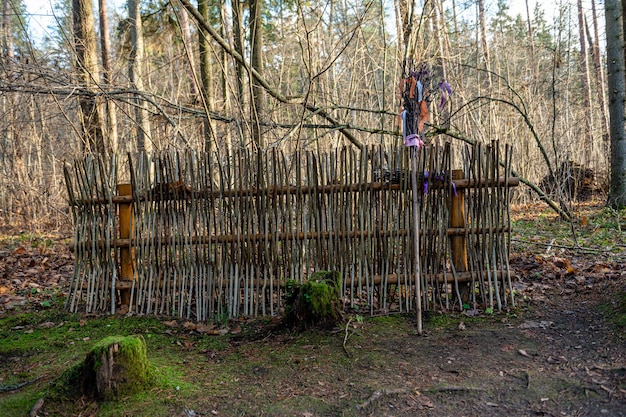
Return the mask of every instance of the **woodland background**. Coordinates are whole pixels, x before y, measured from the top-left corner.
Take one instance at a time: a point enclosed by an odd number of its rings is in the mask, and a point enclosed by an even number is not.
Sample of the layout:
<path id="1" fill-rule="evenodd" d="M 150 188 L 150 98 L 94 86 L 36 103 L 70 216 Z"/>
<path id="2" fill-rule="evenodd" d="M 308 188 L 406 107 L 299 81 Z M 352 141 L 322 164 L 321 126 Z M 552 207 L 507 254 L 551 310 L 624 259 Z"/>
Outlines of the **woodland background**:
<path id="1" fill-rule="evenodd" d="M 65 226 L 70 221 L 61 169 L 64 163 L 92 151 L 105 155 L 190 148 L 230 155 L 238 148 L 266 150 L 327 149 L 343 146 L 399 145 L 403 142 L 397 123 L 399 107 L 398 84 L 409 65 L 427 65 L 431 75 L 429 103 L 432 116 L 427 132 L 431 141 L 488 142 L 496 140 L 514 145 L 514 170 L 535 192 L 524 186 L 516 198 L 526 201 L 547 190 L 541 180 L 569 160 L 592 170 L 601 187 L 609 183 L 609 138 L 603 4 L 594 1 L 558 1 L 548 15 L 541 3 L 521 15 L 511 15 L 507 0 L 422 0 L 412 3 L 405 0 L 246 0 L 240 1 L 128 0 L 124 7 L 107 9 L 107 0 L 65 0 L 54 3 L 55 24 L 44 39 L 32 40 L 27 22 L 31 21 L 22 0 L 2 0 L 0 79 L 0 220 L 4 225 L 47 229 Z M 439 81 L 450 83 L 453 95 L 440 107 Z"/>

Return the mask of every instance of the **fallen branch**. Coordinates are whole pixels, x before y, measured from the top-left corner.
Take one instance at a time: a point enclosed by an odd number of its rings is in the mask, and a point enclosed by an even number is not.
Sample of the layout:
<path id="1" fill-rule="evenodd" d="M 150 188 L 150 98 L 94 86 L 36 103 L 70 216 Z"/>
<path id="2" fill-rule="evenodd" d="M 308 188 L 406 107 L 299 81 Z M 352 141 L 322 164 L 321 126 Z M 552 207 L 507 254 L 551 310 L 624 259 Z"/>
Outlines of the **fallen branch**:
<path id="1" fill-rule="evenodd" d="M 529 241 L 515 238 L 512 238 L 511 241 L 521 243 L 534 245 L 546 247 L 552 247 L 582 252 L 597 253 L 609 253 L 613 251 L 615 246 L 621 246 L 616 244 L 613 248 L 605 249 L 584 247 L 576 245 L 562 245 L 550 243 L 546 243 Z"/>
<path id="2" fill-rule="evenodd" d="M 42 378 L 43 378 L 43 375 L 32 380 L 26 381 L 22 383 L 15 385 L 10 385 L 6 386 L 1 383 L 0 384 L 0 392 L 2 393 L 6 392 L 15 391 L 25 387 L 37 381 Z"/>

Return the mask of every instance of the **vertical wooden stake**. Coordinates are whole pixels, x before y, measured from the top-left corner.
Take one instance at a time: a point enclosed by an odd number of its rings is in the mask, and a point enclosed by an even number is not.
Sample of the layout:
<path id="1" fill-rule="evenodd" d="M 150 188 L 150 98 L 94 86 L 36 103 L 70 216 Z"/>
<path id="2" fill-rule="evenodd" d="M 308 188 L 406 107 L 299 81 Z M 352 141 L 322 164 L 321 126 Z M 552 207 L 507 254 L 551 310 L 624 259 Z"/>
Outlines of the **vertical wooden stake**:
<path id="1" fill-rule="evenodd" d="M 124 313 L 128 311 L 130 304 L 130 298 L 132 282 L 134 278 L 134 267 L 133 263 L 134 255 L 134 248 L 129 246 L 120 248 L 120 294 L 121 312 Z M 119 239 L 130 239 L 134 229 L 133 203 L 121 203 L 119 206 Z M 120 196 L 125 195 L 132 195 L 132 184 L 118 184 L 118 193 Z"/>
<path id="2" fill-rule="evenodd" d="M 468 269 L 467 244 L 465 234 L 460 235 L 454 235 L 450 237 L 451 255 L 451 260 L 456 272 L 466 272 Z M 465 216 L 464 193 L 459 189 L 457 193 L 451 196 L 450 211 L 450 228 L 466 228 Z M 469 283 L 462 285 L 460 290 L 462 302 L 469 294 Z M 464 176 L 462 170 L 452 170 L 452 179 L 463 179 Z"/>
<path id="3" fill-rule="evenodd" d="M 419 147 L 415 146 L 410 148 L 411 158 L 411 172 L 412 194 L 413 227 L 414 249 L 413 267 L 415 276 L 416 300 L 416 310 L 417 330 L 419 335 L 423 335 L 422 310 L 422 305 L 421 301 L 422 295 L 421 279 L 420 244 L 420 206 L 418 200 L 417 173 L 417 161 L 419 154 Z"/>

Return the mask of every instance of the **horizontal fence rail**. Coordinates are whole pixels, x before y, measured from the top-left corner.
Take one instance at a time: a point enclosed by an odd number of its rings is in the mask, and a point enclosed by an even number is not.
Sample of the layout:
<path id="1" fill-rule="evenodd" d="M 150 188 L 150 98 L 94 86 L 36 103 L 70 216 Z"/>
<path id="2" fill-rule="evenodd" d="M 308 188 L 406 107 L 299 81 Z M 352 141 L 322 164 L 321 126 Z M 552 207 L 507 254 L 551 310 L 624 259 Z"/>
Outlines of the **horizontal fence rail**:
<path id="1" fill-rule="evenodd" d="M 406 148 L 371 147 L 360 151 L 344 148 L 325 153 L 297 152 L 288 155 L 274 149 L 266 152 L 239 151 L 225 155 L 195 153 L 191 151 L 141 155 L 122 160 L 89 156 L 65 168 L 66 185 L 75 225 L 74 236 L 75 269 L 66 305 L 70 311 L 105 312 L 127 311 L 139 314 L 158 314 L 204 321 L 218 317 L 281 315 L 287 281 L 303 282 L 315 270 L 337 270 L 342 275 L 342 297 L 348 307 L 367 313 L 382 311 L 408 311 L 414 309 L 416 276 L 422 283 L 422 306 L 426 309 L 459 307 L 464 304 L 498 309 L 513 303 L 508 262 L 510 223 L 508 208 L 511 187 L 518 185 L 518 179 L 510 176 L 511 150 L 495 143 L 489 146 L 477 145 L 459 150 L 461 170 L 451 171 L 452 146 L 426 146 L 413 156 L 417 161 L 417 194 L 411 194 L 411 152 Z M 415 271 L 412 261 L 416 255 L 413 240 L 416 225 L 421 237 L 419 271 Z M 417 225 L 413 222 L 413 197 L 419 214 Z M 130 184 L 119 184 L 122 176 L 130 179 Z"/>

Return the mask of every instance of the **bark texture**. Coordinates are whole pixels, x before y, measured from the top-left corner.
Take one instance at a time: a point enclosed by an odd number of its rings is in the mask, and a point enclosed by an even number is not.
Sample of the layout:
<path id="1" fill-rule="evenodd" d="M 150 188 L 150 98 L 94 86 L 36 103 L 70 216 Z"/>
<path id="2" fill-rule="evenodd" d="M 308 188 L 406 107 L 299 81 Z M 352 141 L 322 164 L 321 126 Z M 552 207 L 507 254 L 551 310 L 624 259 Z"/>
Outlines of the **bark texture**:
<path id="1" fill-rule="evenodd" d="M 79 79 L 84 88 L 95 93 L 100 82 L 96 43 L 94 18 L 91 0 L 72 0 L 72 10 L 74 29 L 74 41 L 76 56 L 76 71 Z M 85 151 L 105 154 L 105 148 L 102 124 L 102 106 L 99 99 L 94 95 L 81 95 L 79 100 L 83 133 L 83 147 Z"/>
<path id="2" fill-rule="evenodd" d="M 611 147 L 610 166 L 611 170 L 610 177 L 610 187 L 608 199 L 608 205 L 614 208 L 620 208 L 626 206 L 626 138 L 624 130 L 624 115 L 625 84 L 624 29 L 622 23 L 622 3 L 618 0 L 605 0 L 605 7 L 606 29 L 607 39 L 608 88 L 609 94 L 610 136 Z"/>

